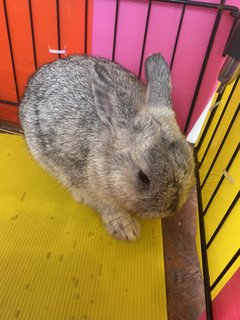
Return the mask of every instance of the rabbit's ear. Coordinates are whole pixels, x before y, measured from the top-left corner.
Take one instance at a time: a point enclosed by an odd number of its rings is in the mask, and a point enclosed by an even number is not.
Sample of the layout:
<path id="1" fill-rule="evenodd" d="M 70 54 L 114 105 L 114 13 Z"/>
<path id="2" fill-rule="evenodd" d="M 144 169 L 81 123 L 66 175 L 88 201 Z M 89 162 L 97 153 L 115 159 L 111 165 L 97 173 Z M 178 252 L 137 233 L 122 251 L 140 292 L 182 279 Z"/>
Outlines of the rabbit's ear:
<path id="1" fill-rule="evenodd" d="M 112 119 L 113 103 L 113 98 L 109 92 L 108 91 L 107 87 L 95 81 L 92 82 L 92 87 L 94 98 L 96 105 L 96 110 L 100 119 L 105 123 L 105 124 L 110 125 L 112 124 L 111 117 Z"/>
<path id="2" fill-rule="evenodd" d="M 154 107 L 161 107 L 159 106 L 168 107 L 172 107 L 171 90 L 171 81 L 170 70 L 167 63 L 163 57 L 158 53 L 152 55 L 148 57 L 145 63 L 145 72 L 147 80 L 147 85 L 146 102 L 147 106 Z"/>
<path id="3" fill-rule="evenodd" d="M 112 86 L 114 82 L 106 67 L 104 65 L 100 64 L 95 64 L 94 68 L 99 80 L 103 83 L 107 85 L 108 85 Z"/>

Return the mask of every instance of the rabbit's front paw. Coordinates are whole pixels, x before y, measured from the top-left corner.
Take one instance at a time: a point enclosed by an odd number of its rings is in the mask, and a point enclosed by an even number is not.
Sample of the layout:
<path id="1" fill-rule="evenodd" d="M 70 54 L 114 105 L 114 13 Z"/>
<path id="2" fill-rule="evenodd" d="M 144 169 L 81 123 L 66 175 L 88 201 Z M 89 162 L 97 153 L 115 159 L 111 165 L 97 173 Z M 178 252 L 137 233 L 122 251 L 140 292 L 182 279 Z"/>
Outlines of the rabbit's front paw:
<path id="1" fill-rule="evenodd" d="M 122 214 L 118 214 L 106 217 L 103 217 L 103 220 L 109 233 L 114 237 L 121 240 L 134 241 L 135 241 L 139 238 L 140 230 L 140 225 L 138 221 L 134 218 L 127 214 L 126 213 Z"/>
<path id="2" fill-rule="evenodd" d="M 81 190 L 76 189 L 72 189 L 72 196 L 74 199 L 76 201 L 83 204 L 87 204 L 87 202 L 90 206 L 91 203 L 90 198 Z"/>
<path id="3" fill-rule="evenodd" d="M 74 191 L 73 190 L 72 195 L 73 199 L 78 202 L 83 203 L 85 203 L 84 200 L 83 196 L 79 193 Z"/>

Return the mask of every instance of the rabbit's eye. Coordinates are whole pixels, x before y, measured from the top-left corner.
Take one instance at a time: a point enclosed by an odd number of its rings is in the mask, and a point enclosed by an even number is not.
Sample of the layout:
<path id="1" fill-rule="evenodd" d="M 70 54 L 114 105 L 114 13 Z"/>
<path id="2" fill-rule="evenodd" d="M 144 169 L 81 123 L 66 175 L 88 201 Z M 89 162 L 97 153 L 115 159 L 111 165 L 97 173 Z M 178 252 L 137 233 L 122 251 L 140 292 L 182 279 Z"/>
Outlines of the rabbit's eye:
<path id="1" fill-rule="evenodd" d="M 147 185 L 151 184 L 150 183 L 150 180 L 146 174 L 142 171 L 141 170 L 138 172 L 138 176 L 141 182 Z"/>

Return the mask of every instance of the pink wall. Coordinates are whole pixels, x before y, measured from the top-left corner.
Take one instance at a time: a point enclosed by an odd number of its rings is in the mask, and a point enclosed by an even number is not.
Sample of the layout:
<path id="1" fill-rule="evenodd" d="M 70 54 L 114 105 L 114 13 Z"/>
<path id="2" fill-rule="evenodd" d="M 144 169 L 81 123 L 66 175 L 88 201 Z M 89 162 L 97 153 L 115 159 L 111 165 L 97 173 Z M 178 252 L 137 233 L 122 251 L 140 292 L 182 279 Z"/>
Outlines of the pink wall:
<path id="1" fill-rule="evenodd" d="M 228 282 L 214 300 L 213 303 L 213 314 L 214 320 L 236 320 L 240 319 L 240 269 L 238 269 L 238 270 Z M 206 320 L 206 316 L 204 313 L 200 318 L 200 320 Z"/>
<path id="2" fill-rule="evenodd" d="M 183 130 L 194 94 L 198 79 L 216 16 L 216 11 L 212 10 L 194 7 L 187 7 L 185 13 L 179 39 L 172 71 L 173 91 L 173 99 L 178 121 Z M 119 0 L 118 23 L 117 27 L 115 60 L 138 75 L 148 7 L 148 0 Z M 166 59 L 170 64 L 179 24 L 182 11 L 182 5 L 171 4 L 167 3 L 152 2 L 144 59 L 150 54 L 156 52 L 161 52 Z M 232 20 L 228 13 L 224 13 L 216 37 L 210 59 L 208 63 L 203 82 L 193 115 L 190 127 L 192 127 L 214 92 L 217 84 L 217 74 L 224 60 L 221 55 L 231 26 Z M 112 55 L 115 16 L 116 8 L 116 0 L 94 0 L 93 7 L 93 36 L 92 53 L 93 55 L 105 57 L 111 59 Z M 240 4 L 240 0 L 228 0 L 233 4 Z M 221 0 L 212 0 L 211 3 L 219 3 Z M 144 74 L 142 71 L 141 77 L 144 81 Z"/>

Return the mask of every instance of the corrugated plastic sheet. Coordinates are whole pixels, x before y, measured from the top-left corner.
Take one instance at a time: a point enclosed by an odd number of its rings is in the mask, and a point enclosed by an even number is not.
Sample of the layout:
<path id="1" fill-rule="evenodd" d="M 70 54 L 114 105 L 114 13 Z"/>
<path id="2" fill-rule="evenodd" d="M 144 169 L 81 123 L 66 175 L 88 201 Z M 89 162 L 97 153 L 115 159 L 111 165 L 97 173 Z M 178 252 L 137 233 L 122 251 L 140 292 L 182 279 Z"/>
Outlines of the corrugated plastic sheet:
<path id="1" fill-rule="evenodd" d="M 74 201 L 68 192 L 43 170 L 38 165 L 31 157 L 26 148 L 23 138 L 19 136 L 0 134 L 0 175 L 1 179 L 0 188 L 0 319 L 45 319 L 64 319 L 74 320 L 81 319 L 102 320 L 167 319 L 164 270 L 161 225 L 161 221 L 145 221 L 142 227 L 141 239 L 135 243 L 122 242 L 111 238 L 104 229 L 97 214 L 93 210 Z"/>

